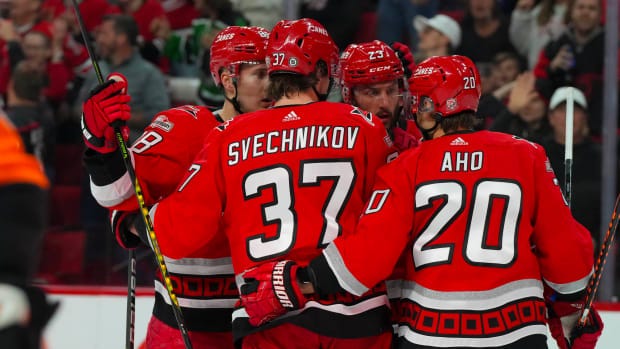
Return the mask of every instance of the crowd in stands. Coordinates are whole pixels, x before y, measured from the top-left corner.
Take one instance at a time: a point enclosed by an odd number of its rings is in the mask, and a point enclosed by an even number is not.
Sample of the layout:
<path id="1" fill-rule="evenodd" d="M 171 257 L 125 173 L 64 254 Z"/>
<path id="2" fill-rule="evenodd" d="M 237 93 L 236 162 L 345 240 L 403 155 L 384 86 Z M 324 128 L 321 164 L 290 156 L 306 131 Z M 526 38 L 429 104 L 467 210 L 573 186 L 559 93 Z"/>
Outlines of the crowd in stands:
<path id="1" fill-rule="evenodd" d="M 314 18 L 323 23 L 342 51 L 350 43 L 378 39 L 388 43 L 399 41 L 410 45 L 417 63 L 431 56 L 457 54 L 468 56 L 476 63 L 482 76 L 483 96 L 478 113 L 484 128 L 513 134 L 544 145 L 557 176 L 563 175 L 566 85 L 575 87 L 575 107 L 573 185 L 573 211 L 577 219 L 589 229 L 596 241 L 600 231 L 601 133 L 603 115 L 604 9 L 602 0 L 364 0 L 81 0 L 79 4 L 88 42 L 96 56 L 101 75 L 117 71 L 127 77 L 131 99 L 130 140 L 135 140 L 159 110 L 186 103 L 206 105 L 216 110 L 225 99 L 209 74 L 209 48 L 216 34 L 228 25 L 257 25 L 270 29 L 277 21 L 290 15 L 285 9 L 296 3 L 295 16 Z M 0 0 L 0 92 L 4 109 L 21 133 L 28 150 L 39 158 L 52 184 L 50 225 L 39 275 L 42 282 L 124 283 L 124 256 L 108 231 L 107 212 L 96 204 L 90 194 L 86 174 L 80 162 L 82 148 L 79 118 L 83 101 L 99 83 L 70 0 Z M 148 249 L 138 254 L 146 266 L 151 262 Z M 141 279 L 148 283 L 153 277 L 146 275 Z"/>

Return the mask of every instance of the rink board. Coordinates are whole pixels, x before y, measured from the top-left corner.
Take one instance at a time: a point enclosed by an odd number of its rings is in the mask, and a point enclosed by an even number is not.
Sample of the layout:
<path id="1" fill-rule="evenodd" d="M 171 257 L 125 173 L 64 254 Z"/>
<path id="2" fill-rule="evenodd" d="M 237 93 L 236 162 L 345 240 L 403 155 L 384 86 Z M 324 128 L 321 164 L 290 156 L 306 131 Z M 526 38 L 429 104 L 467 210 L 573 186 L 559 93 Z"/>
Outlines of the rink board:
<path id="1" fill-rule="evenodd" d="M 56 286 L 46 288 L 52 298 L 61 302 L 59 310 L 52 320 L 45 332 L 45 338 L 48 349 L 120 349 L 125 347 L 126 289 L 121 287 L 117 288 L 73 287 Z M 616 349 L 620 340 L 620 302 L 611 304 L 600 304 L 601 315 L 605 324 L 605 329 L 598 343 L 597 348 L 606 349 Z M 136 297 L 135 348 L 138 349 L 143 344 L 153 304 L 153 290 L 149 288 L 138 288 Z M 556 344 L 550 341 L 548 346 L 552 349 L 557 349 Z"/>

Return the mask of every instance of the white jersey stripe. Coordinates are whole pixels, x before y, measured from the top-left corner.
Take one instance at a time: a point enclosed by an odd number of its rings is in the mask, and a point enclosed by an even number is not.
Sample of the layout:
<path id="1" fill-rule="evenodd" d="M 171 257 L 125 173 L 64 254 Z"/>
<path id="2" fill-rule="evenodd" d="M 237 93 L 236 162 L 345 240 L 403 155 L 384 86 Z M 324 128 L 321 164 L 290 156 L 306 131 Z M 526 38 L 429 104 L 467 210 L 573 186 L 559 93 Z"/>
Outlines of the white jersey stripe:
<path id="1" fill-rule="evenodd" d="M 310 308 L 317 309 L 346 316 L 354 316 L 382 306 L 389 306 L 389 301 L 385 295 L 379 295 L 381 296 L 376 296 L 352 305 L 334 304 L 325 305 L 314 301 L 308 301 L 303 309 L 288 312 L 282 317 L 287 317 L 297 315 L 303 311 Z M 243 307 L 234 311 L 233 312 L 233 321 L 238 318 L 248 317 L 247 313 Z"/>
<path id="2" fill-rule="evenodd" d="M 411 300 L 423 307 L 438 310 L 457 310 L 482 311 L 497 308 L 514 301 L 532 297 L 543 298 L 543 287 L 541 281 L 534 279 L 527 279 L 512 282 L 492 290 L 484 291 L 444 292 L 428 289 L 411 281 L 403 281 L 402 298 Z"/>
<path id="3" fill-rule="evenodd" d="M 399 337 L 404 337 L 407 341 L 418 345 L 447 348 L 462 347 L 483 348 L 504 346 L 517 341 L 527 336 L 536 335 L 547 335 L 547 329 L 545 325 L 531 325 L 516 330 L 509 333 L 497 336 L 491 336 L 484 338 L 474 338 L 461 336 L 457 337 L 448 337 L 430 336 L 414 332 L 407 326 L 400 326 L 398 330 Z"/>
<path id="4" fill-rule="evenodd" d="M 230 275 L 234 274 L 231 257 L 227 257 L 210 259 L 212 258 L 193 258 L 173 259 L 164 256 L 165 263 L 169 272 L 177 274 L 192 275 L 201 275 L 205 276 L 212 275 L 221 275 L 225 274 Z"/>
<path id="5" fill-rule="evenodd" d="M 117 205 L 121 203 L 135 194 L 132 182 L 128 172 L 125 172 L 125 174 L 115 181 L 109 184 L 102 186 L 98 186 L 93 183 L 92 178 L 90 180 L 90 186 L 91 192 L 96 201 L 102 206 L 108 208 Z M 133 152 L 129 152 L 132 164 L 135 166 L 134 161 Z"/>
<path id="6" fill-rule="evenodd" d="M 593 273 L 593 269 L 590 273 L 581 279 L 570 283 L 558 284 L 560 283 L 553 283 L 545 279 L 545 283 L 549 285 L 552 289 L 562 294 L 572 294 L 584 290 L 587 286 L 589 282 L 590 278 Z"/>
<path id="7" fill-rule="evenodd" d="M 359 296 L 370 290 L 358 280 L 355 277 L 347 268 L 335 244 L 331 242 L 322 252 L 330 268 L 336 277 L 341 287 L 350 293 Z"/>

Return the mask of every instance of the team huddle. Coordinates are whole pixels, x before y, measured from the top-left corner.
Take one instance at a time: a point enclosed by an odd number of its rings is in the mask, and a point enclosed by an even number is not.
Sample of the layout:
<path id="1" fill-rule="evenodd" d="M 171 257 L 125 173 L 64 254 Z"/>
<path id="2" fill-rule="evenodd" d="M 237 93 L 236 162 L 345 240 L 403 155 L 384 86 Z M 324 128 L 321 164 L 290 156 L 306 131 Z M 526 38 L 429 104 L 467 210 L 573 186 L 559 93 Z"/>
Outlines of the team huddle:
<path id="1" fill-rule="evenodd" d="M 604 325 L 593 307 L 585 327 L 575 327 L 593 266 L 593 248 L 589 232 L 571 216 L 542 146 L 502 133 L 475 131 L 481 90 L 479 73 L 471 60 L 463 56 L 432 57 L 416 65 L 407 47 L 397 43 L 391 46 L 379 41 L 351 45 L 341 54 L 322 24 L 310 19 L 279 22 L 270 32 L 258 27 L 229 27 L 218 34 L 211 48 L 211 74 L 227 96 L 223 108 L 212 113 L 206 107 L 186 105 L 160 112 L 131 147 L 131 155 L 157 237 L 194 348 L 547 348 L 547 326 L 560 348 L 593 349 Z M 111 212 L 111 223 L 118 242 L 127 249 L 149 242 L 129 175 L 118 152 L 112 125 L 130 119 L 126 81 L 112 78 L 94 90 L 84 105 L 82 127 L 87 147 L 84 159 L 90 174 L 92 195 Z M 161 274 L 155 278 L 155 304 L 147 335 L 147 348 L 185 348 Z M 326 102 L 332 86 L 339 86 L 344 103 Z"/>

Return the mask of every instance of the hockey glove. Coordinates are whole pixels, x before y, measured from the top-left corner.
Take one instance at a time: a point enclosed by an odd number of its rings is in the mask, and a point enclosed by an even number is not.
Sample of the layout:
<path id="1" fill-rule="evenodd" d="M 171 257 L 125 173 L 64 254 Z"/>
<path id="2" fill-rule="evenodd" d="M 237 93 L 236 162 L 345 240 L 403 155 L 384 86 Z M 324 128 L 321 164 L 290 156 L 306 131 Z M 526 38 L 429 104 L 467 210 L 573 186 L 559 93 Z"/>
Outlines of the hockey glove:
<path id="1" fill-rule="evenodd" d="M 247 271 L 243 274 L 244 282 L 240 287 L 240 291 L 241 301 L 244 306 L 249 317 L 249 321 L 252 326 L 259 326 L 268 322 L 284 314 L 288 311 L 299 309 L 304 307 L 306 300 L 297 283 L 297 272 L 299 267 L 295 262 L 284 260 L 282 261 L 275 261 L 266 263 Z"/>
<path id="2" fill-rule="evenodd" d="M 120 246 L 126 249 L 136 249 L 141 243 L 141 239 L 130 231 L 130 225 L 134 224 L 135 220 L 141 218 L 138 216 L 138 212 L 132 212 L 113 210 L 110 214 L 111 227 L 117 241 Z"/>
<path id="3" fill-rule="evenodd" d="M 414 136 L 405 130 L 397 126 L 393 128 L 393 138 L 394 138 L 393 142 L 395 146 L 399 153 L 404 151 L 410 148 L 416 147 L 419 143 L 418 139 Z"/>
<path id="4" fill-rule="evenodd" d="M 574 302 L 560 301 L 551 302 L 547 301 L 548 315 L 548 323 L 550 331 L 557 344 L 560 349 L 594 349 L 597 341 L 604 327 L 603 323 L 598 313 L 594 307 L 591 307 L 585 327 L 576 327 L 577 322 L 583 302 L 579 301 Z"/>
<path id="5" fill-rule="evenodd" d="M 401 61 L 403 66 L 405 76 L 408 80 L 412 76 L 413 70 L 414 72 L 416 66 L 414 58 L 408 46 L 405 45 L 399 42 L 394 42 L 391 46 L 394 50 L 398 57 Z"/>
<path id="6" fill-rule="evenodd" d="M 92 90 L 89 97 L 83 104 L 83 110 L 81 122 L 81 128 L 86 145 L 90 148 L 100 153 L 109 153 L 114 151 L 117 147 L 117 143 L 112 125 L 117 125 L 121 127 L 121 132 L 124 138 L 128 138 L 128 129 L 124 124 L 130 117 L 130 107 L 128 103 L 131 97 L 126 94 L 127 82 L 122 78 L 114 78 L 107 81 Z"/>

